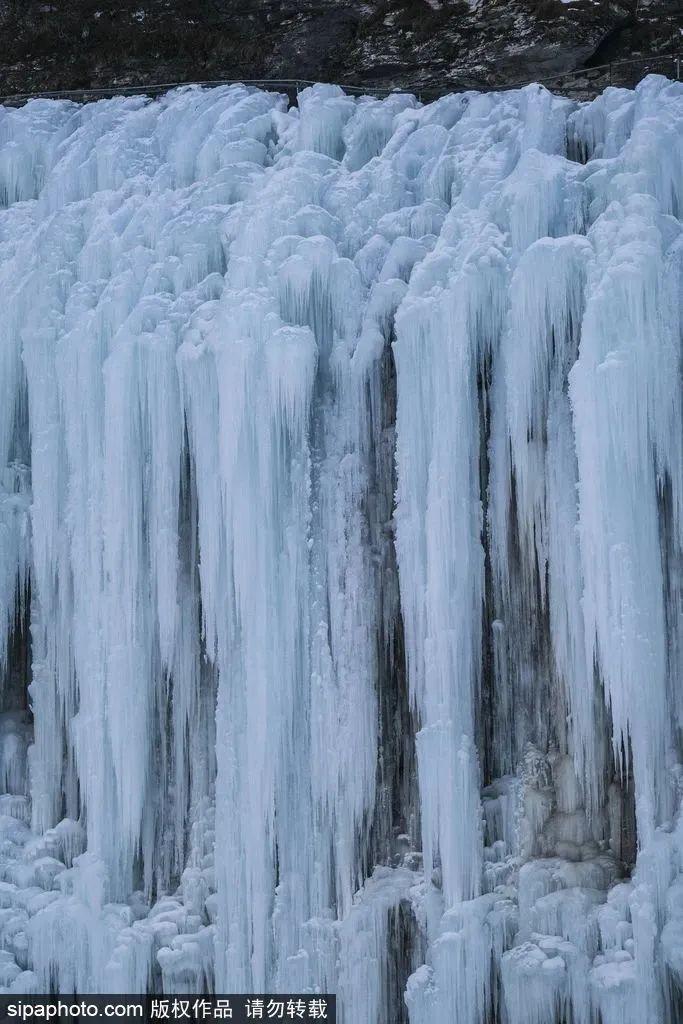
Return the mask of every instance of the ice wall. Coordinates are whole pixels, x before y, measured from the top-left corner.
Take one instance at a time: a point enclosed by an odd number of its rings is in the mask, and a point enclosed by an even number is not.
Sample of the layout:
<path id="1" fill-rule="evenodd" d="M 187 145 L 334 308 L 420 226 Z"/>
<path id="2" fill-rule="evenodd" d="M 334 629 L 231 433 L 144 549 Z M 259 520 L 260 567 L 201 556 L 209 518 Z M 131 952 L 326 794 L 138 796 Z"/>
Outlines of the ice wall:
<path id="1" fill-rule="evenodd" d="M 498 94 L 464 93 L 423 107 L 413 97 L 351 98 L 334 86 L 308 88 L 290 108 L 285 97 L 239 86 L 78 104 L 39 100 L 0 113 L 0 616 L 0 989 L 14 991 L 337 991 L 341 1024 L 673 1024 L 683 1012 L 683 406 L 682 332 L 683 85 L 652 76 L 633 92 L 611 88 L 589 105 L 554 97 L 539 86 Z"/>

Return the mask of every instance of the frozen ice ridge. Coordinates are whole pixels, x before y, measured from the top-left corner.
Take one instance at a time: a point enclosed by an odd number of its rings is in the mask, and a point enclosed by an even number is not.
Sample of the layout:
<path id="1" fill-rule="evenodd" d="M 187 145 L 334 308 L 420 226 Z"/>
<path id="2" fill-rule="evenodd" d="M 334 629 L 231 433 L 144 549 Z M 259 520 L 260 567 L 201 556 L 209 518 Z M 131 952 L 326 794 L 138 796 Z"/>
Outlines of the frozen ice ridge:
<path id="1" fill-rule="evenodd" d="M 682 346 L 683 84 L 650 76 L 634 92 L 611 88 L 589 105 L 555 97 L 539 86 L 496 94 L 455 94 L 423 107 L 411 95 L 355 99 L 328 85 L 306 90 L 292 109 L 284 96 L 239 86 L 79 104 L 39 100 L 0 113 L 0 992 L 337 992 L 341 1024 L 670 1024 L 683 1019 L 683 406 Z"/>

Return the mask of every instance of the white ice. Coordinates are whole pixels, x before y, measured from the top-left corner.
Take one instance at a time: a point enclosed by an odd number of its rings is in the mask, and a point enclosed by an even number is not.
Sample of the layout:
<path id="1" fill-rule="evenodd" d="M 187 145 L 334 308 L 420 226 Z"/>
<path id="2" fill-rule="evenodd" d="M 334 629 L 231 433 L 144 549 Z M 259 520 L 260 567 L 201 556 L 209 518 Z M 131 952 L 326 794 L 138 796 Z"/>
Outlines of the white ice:
<path id="1" fill-rule="evenodd" d="M 290 107 L 285 96 L 236 85 L 84 104 L 38 100 L 0 112 L 0 833 L 0 991 L 337 991 L 342 1024 L 561 1024 L 673 1024 L 683 1010 L 683 689 L 683 429 L 681 309 L 683 250 L 683 85 L 650 76 L 634 92 L 611 88 L 590 104 L 555 97 L 538 85 L 507 93 L 449 95 L 425 107 L 408 95 L 351 98 L 332 85 L 306 89 Z"/>

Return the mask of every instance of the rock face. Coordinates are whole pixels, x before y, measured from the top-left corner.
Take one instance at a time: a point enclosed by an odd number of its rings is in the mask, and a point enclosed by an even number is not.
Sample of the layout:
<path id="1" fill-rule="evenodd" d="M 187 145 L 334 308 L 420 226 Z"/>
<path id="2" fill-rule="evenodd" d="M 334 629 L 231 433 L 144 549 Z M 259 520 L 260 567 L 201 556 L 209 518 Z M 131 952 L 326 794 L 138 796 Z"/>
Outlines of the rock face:
<path id="1" fill-rule="evenodd" d="M 674 52 L 680 45 L 681 8 L 676 0 L 667 0 L 655 7 L 636 0 L 483 0 L 469 4 L 463 0 L 238 0 L 55 0 L 11 0 L 0 5 L 3 57 L 0 67 L 0 91 L 4 94 L 51 89 L 71 89 L 226 78 L 286 78 L 331 81 L 377 88 L 398 87 L 431 94 L 466 87 L 479 87 L 540 79 L 612 60 Z M 635 67 L 627 73 L 627 85 L 651 68 Z M 653 69 L 671 74 L 672 63 Z"/>

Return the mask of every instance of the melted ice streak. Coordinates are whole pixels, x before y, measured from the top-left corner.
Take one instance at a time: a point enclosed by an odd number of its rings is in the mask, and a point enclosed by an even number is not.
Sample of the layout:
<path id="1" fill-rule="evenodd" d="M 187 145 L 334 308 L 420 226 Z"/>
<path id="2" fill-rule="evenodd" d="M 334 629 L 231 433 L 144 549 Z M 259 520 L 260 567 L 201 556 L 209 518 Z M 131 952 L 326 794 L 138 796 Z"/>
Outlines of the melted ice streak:
<path id="1" fill-rule="evenodd" d="M 615 89 L 582 106 L 533 86 L 511 93 L 449 96 L 423 108 L 412 96 L 351 99 L 334 86 L 308 88 L 290 110 L 284 97 L 239 87 L 78 104 L 38 100 L 0 116 L 0 467 L 0 658 L 3 674 L 0 762 L 0 985 L 3 991 L 337 991 L 342 1024 L 484 1024 L 495 1019 L 512 1024 L 654 1024 L 678 1020 L 683 990 L 683 820 L 679 819 L 682 700 L 683 434 L 681 344 L 683 85 L 649 77 L 635 92 Z"/>

